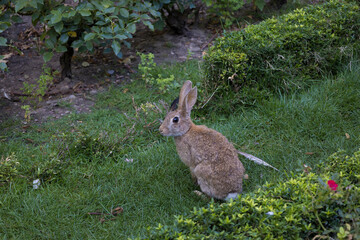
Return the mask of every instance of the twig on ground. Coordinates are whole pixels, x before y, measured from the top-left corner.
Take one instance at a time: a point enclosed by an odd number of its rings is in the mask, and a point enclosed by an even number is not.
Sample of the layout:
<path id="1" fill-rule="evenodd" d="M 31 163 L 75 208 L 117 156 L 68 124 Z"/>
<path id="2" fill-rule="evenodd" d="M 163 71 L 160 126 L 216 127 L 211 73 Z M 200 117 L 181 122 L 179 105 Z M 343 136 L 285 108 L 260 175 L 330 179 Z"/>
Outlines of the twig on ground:
<path id="1" fill-rule="evenodd" d="M 270 167 L 277 171 L 279 171 L 278 169 L 274 167 L 262 160 L 250 154 L 245 153 L 240 151 L 237 152 L 242 155 L 248 159 L 251 160 L 260 165 L 262 165 Z"/>
<path id="2" fill-rule="evenodd" d="M 121 207 L 117 207 L 115 208 L 110 212 L 112 213 L 95 212 L 89 212 L 88 215 L 92 215 L 109 216 L 116 216 L 122 213 L 123 213 L 123 208 Z M 100 217 L 100 222 L 103 223 L 106 221 L 112 221 L 116 219 L 117 218 L 110 218 L 102 217 L 101 219 Z"/>
<path id="3" fill-rule="evenodd" d="M 200 107 L 200 109 L 204 108 L 204 107 L 211 99 L 215 93 L 218 89 L 218 87 L 217 87 L 210 97 L 208 99 L 203 105 L 203 106 Z"/>
<path id="4" fill-rule="evenodd" d="M 210 40 L 201 46 L 201 50 L 203 51 L 214 39 L 218 37 L 218 34 L 214 34 L 210 39 Z"/>

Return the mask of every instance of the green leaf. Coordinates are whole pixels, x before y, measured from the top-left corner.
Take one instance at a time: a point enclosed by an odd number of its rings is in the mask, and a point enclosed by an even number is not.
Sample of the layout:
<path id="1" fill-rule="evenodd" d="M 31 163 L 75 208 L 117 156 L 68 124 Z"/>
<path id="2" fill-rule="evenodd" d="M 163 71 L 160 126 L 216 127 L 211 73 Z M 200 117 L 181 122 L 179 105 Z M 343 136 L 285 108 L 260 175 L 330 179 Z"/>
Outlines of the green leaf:
<path id="1" fill-rule="evenodd" d="M 115 7 L 111 7 L 109 8 L 108 8 L 103 12 L 108 13 L 114 13 L 116 9 Z"/>
<path id="2" fill-rule="evenodd" d="M 38 1 L 36 0 L 32 0 L 27 2 L 29 3 L 28 4 L 32 7 L 36 9 L 37 7 Z"/>
<path id="3" fill-rule="evenodd" d="M 113 35 L 112 34 L 108 34 L 104 33 L 100 35 L 103 39 L 113 39 Z"/>
<path id="4" fill-rule="evenodd" d="M 149 21 L 143 21 L 143 24 L 149 27 L 150 30 L 154 31 L 154 25 Z"/>
<path id="5" fill-rule="evenodd" d="M 119 10 L 121 15 L 122 16 L 126 18 L 130 17 L 129 16 L 129 11 L 127 9 L 123 8 L 122 8 Z"/>
<path id="6" fill-rule="evenodd" d="M 93 29 L 91 30 L 97 33 L 101 32 L 100 31 L 100 28 L 98 26 L 94 26 L 90 29 Z"/>
<path id="7" fill-rule="evenodd" d="M 0 33 L 4 31 L 10 26 L 11 26 L 11 23 L 7 22 L 4 22 L 0 23 Z"/>
<path id="8" fill-rule="evenodd" d="M 51 52 L 45 52 L 43 56 L 43 60 L 46 62 L 50 61 L 53 56 L 53 53 Z"/>
<path id="9" fill-rule="evenodd" d="M 97 24 L 96 25 L 102 26 L 107 24 L 103 21 L 99 21 L 95 23 Z"/>
<path id="10" fill-rule="evenodd" d="M 72 10 L 71 11 L 63 13 L 63 17 L 66 18 L 70 18 L 75 16 L 76 15 L 76 11 Z"/>
<path id="11" fill-rule="evenodd" d="M 129 42 L 125 41 L 123 41 L 123 44 L 129 48 L 131 48 L 131 44 Z"/>
<path id="12" fill-rule="evenodd" d="M 104 11 L 105 9 L 102 4 L 101 4 L 96 1 L 92 1 L 91 4 L 92 4 L 96 7 L 94 8 L 97 9 L 99 11 Z"/>
<path id="13" fill-rule="evenodd" d="M 56 42 L 59 35 L 54 29 L 50 29 L 47 33 L 47 35 L 52 42 L 54 43 Z"/>
<path id="14" fill-rule="evenodd" d="M 28 5 L 28 0 L 19 0 L 15 2 L 15 11 L 17 12 L 24 8 Z"/>
<path id="15" fill-rule="evenodd" d="M 50 20 L 52 24 L 55 24 L 61 21 L 62 19 L 62 13 L 58 10 L 55 10 L 51 11 L 51 13 L 52 15 Z"/>
<path id="16" fill-rule="evenodd" d="M 109 0 L 110 1 L 106 0 L 101 0 L 103 1 L 100 1 L 102 5 L 102 7 L 103 5 L 105 9 L 110 8 L 111 5 L 112 7 L 113 3 L 113 2 Z"/>
<path id="17" fill-rule="evenodd" d="M 118 34 L 114 37 L 121 41 L 122 40 L 129 38 L 128 37 L 124 35 L 120 34 Z"/>
<path id="18" fill-rule="evenodd" d="M 255 0 L 255 4 L 262 12 L 263 10 L 263 9 L 266 3 L 265 0 Z"/>
<path id="19" fill-rule="evenodd" d="M 84 42 L 81 40 L 77 40 L 73 42 L 71 46 L 74 48 L 78 48 L 82 45 L 83 45 Z"/>
<path id="20" fill-rule="evenodd" d="M 157 30 L 163 30 L 165 26 L 165 24 L 164 20 L 160 19 L 154 23 L 154 28 Z"/>
<path id="21" fill-rule="evenodd" d="M 87 42 L 86 43 L 86 48 L 90 51 L 94 50 L 93 49 L 93 43 L 89 41 Z"/>
<path id="22" fill-rule="evenodd" d="M 0 62 L 0 70 L 4 71 L 7 70 L 7 66 L 6 63 L 2 62 Z"/>
<path id="23" fill-rule="evenodd" d="M 54 28 L 56 32 L 60 34 L 63 29 L 63 25 L 64 27 L 63 22 L 58 22 L 60 23 L 55 24 Z"/>
<path id="24" fill-rule="evenodd" d="M 55 46 L 54 42 L 52 40 L 48 39 L 45 41 L 45 46 L 50 49 L 53 49 Z"/>
<path id="25" fill-rule="evenodd" d="M 35 26 L 35 24 L 36 26 L 40 18 L 41 14 L 39 11 L 32 14 L 32 20 L 31 20 L 33 25 Z"/>
<path id="26" fill-rule="evenodd" d="M 123 55 L 122 52 L 119 52 L 116 56 L 121 59 Z"/>
<path id="27" fill-rule="evenodd" d="M 67 50 L 67 48 L 65 46 L 61 45 L 60 45 L 56 47 L 56 52 L 66 52 Z"/>
<path id="28" fill-rule="evenodd" d="M 87 41 L 94 39 L 96 36 L 96 34 L 94 33 L 88 33 L 84 36 L 84 40 Z"/>
<path id="29" fill-rule="evenodd" d="M 65 33 L 61 35 L 59 39 L 60 42 L 62 43 L 66 43 L 68 41 L 69 37 L 70 36 L 66 33 Z"/>
<path id="30" fill-rule="evenodd" d="M 111 46 L 116 56 L 117 55 L 118 55 L 121 49 L 121 45 L 118 41 L 114 40 L 113 41 Z"/>
<path id="31" fill-rule="evenodd" d="M 160 12 L 156 11 L 152 9 L 149 10 L 152 16 L 153 15 L 155 17 L 160 17 L 161 16 Z"/>
<path id="32" fill-rule="evenodd" d="M 91 16 L 91 12 L 87 9 L 81 9 L 79 12 L 81 16 Z"/>
<path id="33" fill-rule="evenodd" d="M 144 20 L 148 20 L 152 18 L 147 14 L 142 14 L 141 13 L 140 18 Z"/>
<path id="34" fill-rule="evenodd" d="M 0 37 L 0 46 L 7 46 L 7 39 L 3 37 Z"/>
<path id="35" fill-rule="evenodd" d="M 134 34 L 136 31 L 136 25 L 134 23 L 130 23 L 129 26 L 128 24 L 126 30 L 131 33 Z"/>
<path id="36" fill-rule="evenodd" d="M 16 23 L 21 23 L 22 22 L 22 18 L 18 15 L 13 15 L 11 18 L 12 21 Z"/>

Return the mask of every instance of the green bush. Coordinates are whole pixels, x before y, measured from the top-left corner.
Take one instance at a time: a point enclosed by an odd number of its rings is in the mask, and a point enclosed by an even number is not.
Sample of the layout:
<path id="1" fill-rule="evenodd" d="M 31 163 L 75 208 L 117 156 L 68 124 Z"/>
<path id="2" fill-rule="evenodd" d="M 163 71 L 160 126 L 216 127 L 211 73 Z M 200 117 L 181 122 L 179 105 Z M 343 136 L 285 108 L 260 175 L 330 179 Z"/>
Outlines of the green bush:
<path id="1" fill-rule="evenodd" d="M 218 38 L 204 57 L 205 62 L 204 67 L 206 79 L 205 85 L 209 95 L 216 91 L 215 98 L 229 101 L 233 105 L 240 103 L 250 103 L 257 98 L 240 93 L 246 89 L 265 90 L 286 92 L 304 88 L 310 83 L 310 79 L 318 78 L 322 73 L 336 73 L 344 63 L 348 63 L 359 48 L 360 29 L 359 31 L 360 17 L 359 6 L 355 3 L 332 0 L 323 4 L 309 6 L 275 18 L 268 19 L 257 25 L 251 25 L 240 31 L 226 33 L 224 37 Z M 226 97 L 230 91 L 232 93 Z M 213 101 L 216 105 L 218 101 Z"/>
<path id="2" fill-rule="evenodd" d="M 360 160 L 360 150 L 351 157 L 338 153 L 331 156 L 322 166 L 327 166 L 316 173 L 306 171 L 299 175 L 292 175 L 287 181 L 278 183 L 268 183 L 254 193 L 244 194 L 235 201 L 219 204 L 212 202 L 205 208 L 195 209 L 187 216 L 177 216 L 174 226 L 160 226 L 149 229 L 147 239 L 246 239 L 250 238 L 259 239 L 311 239 L 325 237 L 329 237 L 341 239 L 360 239 L 360 185 L 358 184 Z M 357 181 L 352 182 L 353 177 L 357 177 Z M 354 166 L 354 170 L 349 170 Z"/>
<path id="3" fill-rule="evenodd" d="M 64 1 L 24 0 L 4 0 L 0 2 L 0 33 L 10 26 L 12 22 L 18 22 L 21 15 L 29 15 L 34 26 L 42 24 L 44 26 L 44 30 L 40 38 L 41 53 L 45 62 L 49 61 L 54 55 L 54 53 L 62 53 L 60 58 L 61 72 L 61 78 L 72 77 L 71 65 L 71 61 L 75 48 L 80 52 L 94 52 L 97 47 L 102 45 L 105 52 L 113 52 L 117 57 L 122 58 L 122 48 L 125 46 L 130 47 L 128 40 L 132 38 L 137 28 L 136 24 L 140 22 L 152 29 L 154 29 L 150 19 L 160 17 L 160 13 L 155 8 L 150 1 L 129 1 L 95 0 L 73 1 L 69 4 L 64 4 Z M 4 38 L 0 38 L 0 46 L 7 46 L 7 40 Z M 6 65 L 4 59 L 0 64 L 0 69 L 5 69 Z M 5 56 L 0 56 L 0 60 Z"/>

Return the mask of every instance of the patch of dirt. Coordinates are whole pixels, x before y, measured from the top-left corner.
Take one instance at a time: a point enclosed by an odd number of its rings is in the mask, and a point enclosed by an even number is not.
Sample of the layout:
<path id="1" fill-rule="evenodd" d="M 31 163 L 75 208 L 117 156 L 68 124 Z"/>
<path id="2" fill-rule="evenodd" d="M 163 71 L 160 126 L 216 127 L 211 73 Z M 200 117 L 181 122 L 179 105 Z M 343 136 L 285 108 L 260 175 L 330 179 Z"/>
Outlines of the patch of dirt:
<path id="1" fill-rule="evenodd" d="M 94 104 L 95 95 L 104 90 L 111 84 L 123 85 L 130 80 L 130 74 L 136 72 L 139 59 L 136 52 L 154 53 L 157 64 L 168 62 L 180 62 L 189 59 L 201 59 L 203 52 L 215 37 L 214 31 L 201 27 L 191 27 L 186 35 L 176 35 L 169 30 L 152 32 L 144 27 L 140 26 L 131 42 L 132 49 L 124 49 L 123 59 L 119 59 L 110 54 L 103 54 L 100 50 L 91 55 L 75 53 L 72 65 L 73 78 L 59 82 L 59 74 L 55 77 L 54 82 L 36 109 L 31 112 L 31 120 L 35 122 L 41 122 L 51 119 L 56 119 L 75 111 L 79 113 L 84 112 L 89 112 Z M 24 82 L 34 83 L 42 73 L 43 59 L 37 50 L 38 46 L 37 37 L 40 33 L 31 26 L 31 21 L 29 17 L 24 17 L 24 22 L 13 26 L 3 33 L 13 45 L 22 51 L 21 55 L 9 48 L 0 47 L 0 54 L 12 54 L 8 62 L 9 71 L 0 74 L 0 123 L 12 117 L 24 120 L 24 110 L 20 107 L 26 103 L 20 102 Z M 54 71 L 60 71 L 59 53 L 46 65 Z"/>

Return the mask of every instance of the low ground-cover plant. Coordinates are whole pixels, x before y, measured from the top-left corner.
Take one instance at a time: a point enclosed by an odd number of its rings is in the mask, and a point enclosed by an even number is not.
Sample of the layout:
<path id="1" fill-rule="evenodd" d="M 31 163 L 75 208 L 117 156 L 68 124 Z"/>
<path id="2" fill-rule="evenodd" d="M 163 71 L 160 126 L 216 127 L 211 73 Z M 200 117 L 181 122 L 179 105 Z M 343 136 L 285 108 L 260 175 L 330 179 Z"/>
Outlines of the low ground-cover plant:
<path id="1" fill-rule="evenodd" d="M 336 153 L 323 163 L 326 167 L 330 163 L 330 168 L 320 168 L 320 172 L 309 172 L 307 168 L 303 174 L 290 176 L 284 183 L 268 183 L 253 193 L 244 195 L 229 203 L 217 204 L 213 202 L 207 207 L 195 209 L 187 216 L 177 216 L 174 226 L 165 226 L 161 225 L 149 229 L 149 234 L 145 239 L 240 239 L 244 238 L 267 239 L 307 239 L 320 238 L 325 236 L 342 239 L 358 239 L 360 235 L 360 187 L 358 183 L 360 170 L 360 150 L 352 156 L 346 156 Z M 355 168 L 343 175 L 337 166 L 342 166 L 348 169 L 355 166 Z"/>
<path id="2" fill-rule="evenodd" d="M 15 155 L 13 154 L 5 158 L 2 156 L 1 155 L 0 162 L 0 186 L 10 182 L 11 181 L 15 178 L 18 177 L 18 167 L 19 163 L 17 160 Z"/>
<path id="3" fill-rule="evenodd" d="M 304 88 L 311 83 L 310 79 L 316 79 L 324 73 L 337 73 L 343 64 L 348 62 L 359 49 L 359 32 L 360 14 L 358 3 L 332 0 L 323 4 L 317 5 L 311 5 L 303 9 L 299 9 L 279 17 L 266 20 L 256 25 L 251 25 L 240 31 L 230 32 L 217 40 L 204 57 L 205 79 L 204 84 L 209 95 L 216 91 L 213 99 L 218 99 L 222 102 L 229 101 L 233 107 L 237 104 L 250 104 L 269 95 L 269 91 L 279 91 L 286 92 Z M 213 101 L 216 105 L 219 101 Z"/>
<path id="4" fill-rule="evenodd" d="M 138 66 L 138 68 L 142 78 L 148 86 L 153 86 L 155 87 L 162 92 L 166 92 L 170 89 L 178 88 L 181 85 L 175 81 L 175 78 L 173 74 L 169 75 L 171 76 L 165 77 L 159 73 L 153 73 L 157 71 L 155 69 L 157 65 L 154 61 L 155 56 L 151 53 L 146 54 L 142 53 L 137 53 L 140 57 L 140 62 Z"/>
<path id="5" fill-rule="evenodd" d="M 25 120 L 29 122 L 31 119 L 31 111 L 32 109 L 37 107 L 37 106 L 43 99 L 52 84 L 53 84 L 54 76 L 59 73 L 57 71 L 53 72 L 52 73 L 51 68 L 47 67 L 45 63 L 43 66 L 43 72 L 39 77 L 39 78 L 35 80 L 35 83 L 24 82 L 23 85 L 22 91 L 24 95 L 24 96 L 21 97 L 22 102 L 25 103 L 22 107 L 22 109 L 26 111 L 24 116 Z"/>

